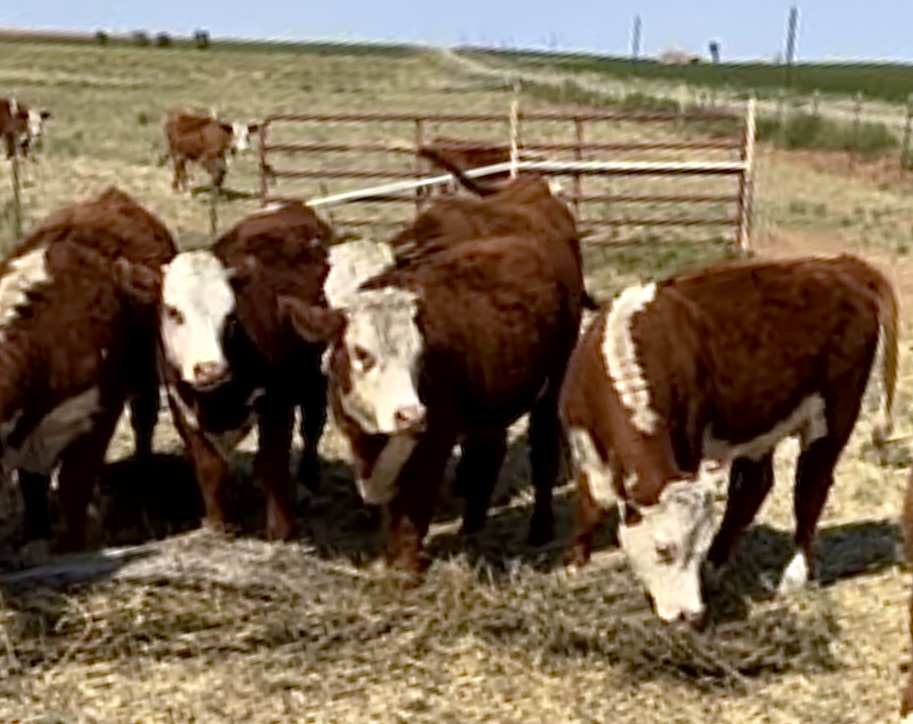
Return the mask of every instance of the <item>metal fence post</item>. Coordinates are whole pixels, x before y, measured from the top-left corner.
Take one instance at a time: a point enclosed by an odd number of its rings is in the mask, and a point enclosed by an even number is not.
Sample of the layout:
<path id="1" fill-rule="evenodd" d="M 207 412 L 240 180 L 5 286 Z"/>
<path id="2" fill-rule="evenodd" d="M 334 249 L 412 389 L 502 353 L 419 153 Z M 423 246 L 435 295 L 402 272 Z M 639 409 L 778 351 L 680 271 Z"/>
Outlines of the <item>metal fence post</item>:
<path id="1" fill-rule="evenodd" d="M 583 146 L 585 142 L 585 138 L 584 121 L 578 117 L 574 118 L 576 142 L 574 154 L 576 161 L 583 161 Z M 579 220 L 583 220 L 580 214 L 580 201 L 583 196 L 582 179 L 578 172 L 574 176 L 574 189 L 575 197 L 574 202 L 575 214 Z"/>
<path id="2" fill-rule="evenodd" d="M 259 143 L 260 175 L 260 183 L 261 205 L 266 205 L 266 199 L 268 195 L 268 173 L 269 169 L 267 161 L 267 131 L 270 119 L 268 118 L 263 120 L 258 130 Z"/>
<path id="3" fill-rule="evenodd" d="M 904 128 L 901 145 L 900 160 L 900 167 L 901 171 L 909 169 L 910 165 L 910 154 L 911 132 L 913 129 L 913 92 L 907 97 Z"/>

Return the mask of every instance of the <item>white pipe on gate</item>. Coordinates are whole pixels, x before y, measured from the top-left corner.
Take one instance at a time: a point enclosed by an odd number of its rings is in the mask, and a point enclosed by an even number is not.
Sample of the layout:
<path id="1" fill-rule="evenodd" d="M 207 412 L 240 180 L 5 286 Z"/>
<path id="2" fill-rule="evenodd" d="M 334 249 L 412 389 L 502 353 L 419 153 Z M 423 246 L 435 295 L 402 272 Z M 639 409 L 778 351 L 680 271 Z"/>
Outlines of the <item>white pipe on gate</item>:
<path id="1" fill-rule="evenodd" d="M 720 162 L 670 162 L 578 161 L 519 161 L 515 164 L 518 169 L 557 174 L 566 173 L 643 174 L 650 175 L 743 173 L 746 167 L 746 161 Z M 365 189 L 359 189 L 309 200 L 304 203 L 313 207 L 348 202 L 370 197 L 386 195 L 450 181 L 453 177 L 447 174 L 395 182 Z M 514 165 L 510 161 L 465 171 L 465 175 L 472 178 L 510 171 Z"/>

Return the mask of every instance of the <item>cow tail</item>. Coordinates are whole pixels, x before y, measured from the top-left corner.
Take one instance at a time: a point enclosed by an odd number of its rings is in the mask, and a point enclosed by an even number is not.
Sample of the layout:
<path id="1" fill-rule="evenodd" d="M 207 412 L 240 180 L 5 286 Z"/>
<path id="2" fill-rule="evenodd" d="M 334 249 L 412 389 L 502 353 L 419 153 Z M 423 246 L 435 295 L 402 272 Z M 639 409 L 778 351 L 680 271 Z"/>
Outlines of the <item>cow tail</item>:
<path id="1" fill-rule="evenodd" d="M 884 392 L 881 402 L 880 418 L 873 431 L 873 443 L 879 447 L 885 444 L 893 429 L 893 409 L 898 367 L 898 339 L 897 330 L 899 313 L 897 299 L 891 284 L 885 279 L 881 289 L 879 309 L 879 345 L 881 349 L 881 373 Z"/>
<path id="2" fill-rule="evenodd" d="M 439 166 L 454 176 L 458 182 L 468 190 L 480 196 L 486 196 L 494 193 L 497 189 L 489 188 L 479 183 L 465 174 L 464 170 L 454 163 L 437 149 L 430 147 L 421 147 L 418 151 L 418 155 L 427 159 Z"/>

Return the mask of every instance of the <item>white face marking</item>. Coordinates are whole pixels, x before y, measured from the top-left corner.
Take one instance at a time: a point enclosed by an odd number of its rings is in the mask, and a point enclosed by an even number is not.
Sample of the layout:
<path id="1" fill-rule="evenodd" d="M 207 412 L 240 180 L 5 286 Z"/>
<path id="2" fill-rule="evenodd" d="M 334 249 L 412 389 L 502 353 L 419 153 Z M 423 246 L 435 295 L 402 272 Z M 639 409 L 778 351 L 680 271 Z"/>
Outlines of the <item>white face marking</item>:
<path id="1" fill-rule="evenodd" d="M 580 428 L 571 428 L 568 433 L 568 437 L 574 466 L 578 474 L 585 474 L 590 495 L 595 503 L 605 510 L 618 502 L 618 496 L 615 486 L 611 467 L 602 460 L 596 448 L 591 435 L 587 430 Z"/>
<path id="2" fill-rule="evenodd" d="M 222 340 L 225 324 L 235 307 L 235 297 L 229 282 L 230 273 L 208 249 L 178 253 L 163 269 L 161 328 L 162 343 L 167 360 L 176 368 L 184 381 L 192 385 L 205 387 L 223 379 L 230 371 L 223 349 Z"/>
<path id="3" fill-rule="evenodd" d="M 549 178 L 548 181 L 548 186 L 551 194 L 557 198 L 560 198 L 563 193 L 563 187 L 559 180 L 555 178 Z"/>
<path id="4" fill-rule="evenodd" d="M 373 505 L 380 505 L 388 503 L 393 497 L 395 492 L 394 484 L 400 471 L 412 452 L 417 442 L 413 436 L 405 434 L 391 436 L 375 462 L 367 481 L 358 476 L 356 482 L 359 493 L 366 504 Z"/>
<path id="5" fill-rule="evenodd" d="M 40 141 L 43 134 L 44 121 L 39 110 L 33 108 L 28 110 L 28 133 L 36 142 Z"/>
<path id="6" fill-rule="evenodd" d="M 368 434 L 395 434 L 401 429 L 397 419 L 399 410 L 425 411 L 417 392 L 416 373 L 424 343 L 415 321 L 417 306 L 417 295 L 413 292 L 396 288 L 361 291 L 346 310 L 347 323 L 342 342 L 349 361 L 351 389 L 339 399 L 344 411 Z"/>
<path id="7" fill-rule="evenodd" d="M 638 361 L 631 333 L 632 318 L 655 299 L 656 283 L 627 287 L 611 304 L 603 333 L 602 354 L 613 385 L 622 403 L 630 414 L 633 425 L 643 433 L 648 435 L 654 433 L 659 420 L 658 416 L 651 406 L 650 393 L 643 369 Z"/>
<path id="8" fill-rule="evenodd" d="M 237 152 L 242 152 L 250 149 L 250 132 L 247 124 L 240 122 L 232 122 L 232 135 L 231 148 Z"/>
<path id="9" fill-rule="evenodd" d="M 50 279 L 45 262 L 45 249 L 41 248 L 32 251 L 14 260 L 10 264 L 7 272 L 0 280 L 0 341 L 4 336 L 3 327 L 9 323 L 16 313 L 16 306 L 26 303 L 26 292 L 31 288 Z"/>
<path id="10" fill-rule="evenodd" d="M 801 449 L 806 450 L 815 440 L 825 437 L 828 432 L 825 401 L 820 394 L 815 393 L 804 398 L 790 416 L 756 438 L 742 443 L 735 444 L 714 438 L 709 427 L 704 432 L 703 450 L 705 458 L 729 461 L 741 456 L 757 461 L 773 450 L 779 441 L 791 435 L 799 435 Z"/>
<path id="11" fill-rule="evenodd" d="M 784 571 L 778 589 L 779 594 L 786 595 L 799 591 L 808 583 L 809 577 L 809 569 L 808 564 L 804 555 L 801 551 L 797 551 Z"/>
<path id="12" fill-rule="evenodd" d="M 63 402 L 47 414 L 35 427 L 19 448 L 5 446 L 2 462 L 4 470 L 23 469 L 37 474 L 50 475 L 56 466 L 62 453 L 71 443 L 92 430 L 93 424 L 93 416 L 100 411 L 100 396 L 98 387 L 93 387 Z M 10 420 L 0 428 L 5 439 L 15 426 L 14 420 Z"/>
<path id="13" fill-rule="evenodd" d="M 324 290 L 328 305 L 334 308 L 345 308 L 358 294 L 358 288 L 361 283 L 393 264 L 395 260 L 392 248 L 389 244 L 373 242 L 366 239 L 359 239 L 331 246 L 328 255 L 329 272 L 324 284 Z"/>
<path id="14" fill-rule="evenodd" d="M 700 616 L 704 612 L 700 575 L 701 564 L 712 541 L 717 529 L 713 507 L 713 488 L 705 480 L 671 482 L 661 494 L 659 504 L 641 509 L 642 518 L 638 523 L 628 526 L 622 522 L 619 527 L 619 541 L 635 574 L 652 598 L 656 614 L 666 622 Z"/>
<path id="15" fill-rule="evenodd" d="M 13 116 L 17 115 L 19 110 L 18 105 L 17 99 L 11 98 L 9 102 L 9 106 L 10 114 Z"/>

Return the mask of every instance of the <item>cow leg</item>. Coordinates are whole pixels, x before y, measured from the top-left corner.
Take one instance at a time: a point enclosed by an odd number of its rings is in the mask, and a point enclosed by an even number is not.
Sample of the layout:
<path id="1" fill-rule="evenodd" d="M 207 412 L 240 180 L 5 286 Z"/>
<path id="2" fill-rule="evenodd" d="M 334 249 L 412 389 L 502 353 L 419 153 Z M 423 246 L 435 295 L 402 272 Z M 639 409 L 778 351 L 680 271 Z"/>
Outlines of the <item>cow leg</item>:
<path id="1" fill-rule="evenodd" d="M 534 509 L 530 525 L 528 540 L 530 545 L 541 545 L 552 540 L 554 536 L 553 487 L 558 475 L 562 443 L 562 433 L 557 412 L 557 405 L 553 395 L 549 394 L 537 403 L 530 415 L 528 438 L 531 473 L 535 494 Z"/>
<path id="2" fill-rule="evenodd" d="M 272 540 L 287 540 L 293 538 L 297 531 L 297 523 L 291 493 L 289 474 L 289 460 L 293 422 L 293 406 L 274 397 L 263 401 L 258 417 L 259 446 L 254 461 L 254 477 L 264 492 L 266 500 L 267 531 Z"/>
<path id="3" fill-rule="evenodd" d="M 58 492 L 64 526 L 60 548 L 62 552 L 77 551 L 85 548 L 87 515 L 92 493 L 103 465 L 106 452 L 122 409 L 122 405 L 112 406 L 116 412 L 106 414 L 97 424 L 93 431 L 77 440 L 66 449 L 61 457 L 58 481 Z"/>
<path id="4" fill-rule="evenodd" d="M 300 432 L 304 445 L 297 472 L 297 481 L 304 484 L 313 493 L 319 489 L 320 477 L 320 469 L 318 451 L 318 445 L 327 420 L 327 386 L 326 379 L 320 371 L 318 356 L 313 373 L 305 372 L 303 378 L 309 382 L 299 397 L 299 405 L 301 413 Z"/>
<path id="5" fill-rule="evenodd" d="M 131 414 L 131 425 L 134 431 L 135 443 L 135 458 L 140 461 L 148 461 L 152 455 L 152 442 L 154 434 L 154 429 L 157 422 L 160 409 L 159 393 L 157 387 L 152 391 L 144 392 L 132 398 L 129 403 Z"/>
<path id="6" fill-rule="evenodd" d="M 507 431 L 503 429 L 473 434 L 467 437 L 462 446 L 462 455 L 457 466 L 456 475 L 457 483 L 464 492 L 466 497 L 465 510 L 462 525 L 462 535 L 471 535 L 477 533 L 484 527 L 492 494 L 507 451 Z"/>
<path id="7" fill-rule="evenodd" d="M 49 505 L 49 496 L 50 476 L 42 474 L 18 470 L 18 481 L 24 504 L 24 536 L 27 541 L 38 539 L 50 539 L 52 535 Z"/>
<path id="8" fill-rule="evenodd" d="M 815 576 L 812 548 L 818 522 L 832 484 L 834 468 L 855 424 L 867 380 L 870 365 L 859 364 L 852 375 L 834 381 L 832 388 L 840 392 L 825 396 L 826 405 L 825 412 L 827 435 L 814 441 L 803 450 L 797 461 L 794 495 L 794 506 L 796 521 L 795 543 L 797 552 L 783 573 L 779 589 L 782 594 L 799 589 Z"/>
<path id="9" fill-rule="evenodd" d="M 456 438 L 455 434 L 441 433 L 430 429 L 422 436 L 401 470 L 397 480 L 397 494 L 386 506 L 387 537 L 385 556 L 389 566 L 414 574 L 420 573 L 423 567 L 421 557 L 422 543 L 430 524 L 446 465 Z"/>
<path id="10" fill-rule="evenodd" d="M 728 562 L 735 544 L 748 526 L 754 519 L 773 485 L 774 479 L 772 452 L 757 461 L 742 457 L 735 459 L 731 465 L 726 508 L 720 528 L 708 552 L 706 560 L 713 572 L 720 570 Z"/>
<path id="11" fill-rule="evenodd" d="M 597 528 L 605 519 L 607 514 L 605 510 L 597 504 L 591 493 L 587 473 L 583 471 L 576 471 L 576 489 L 574 497 L 574 542 L 570 551 L 565 558 L 565 563 L 574 566 L 583 566 L 590 560 L 592 548 L 592 541 Z"/>

